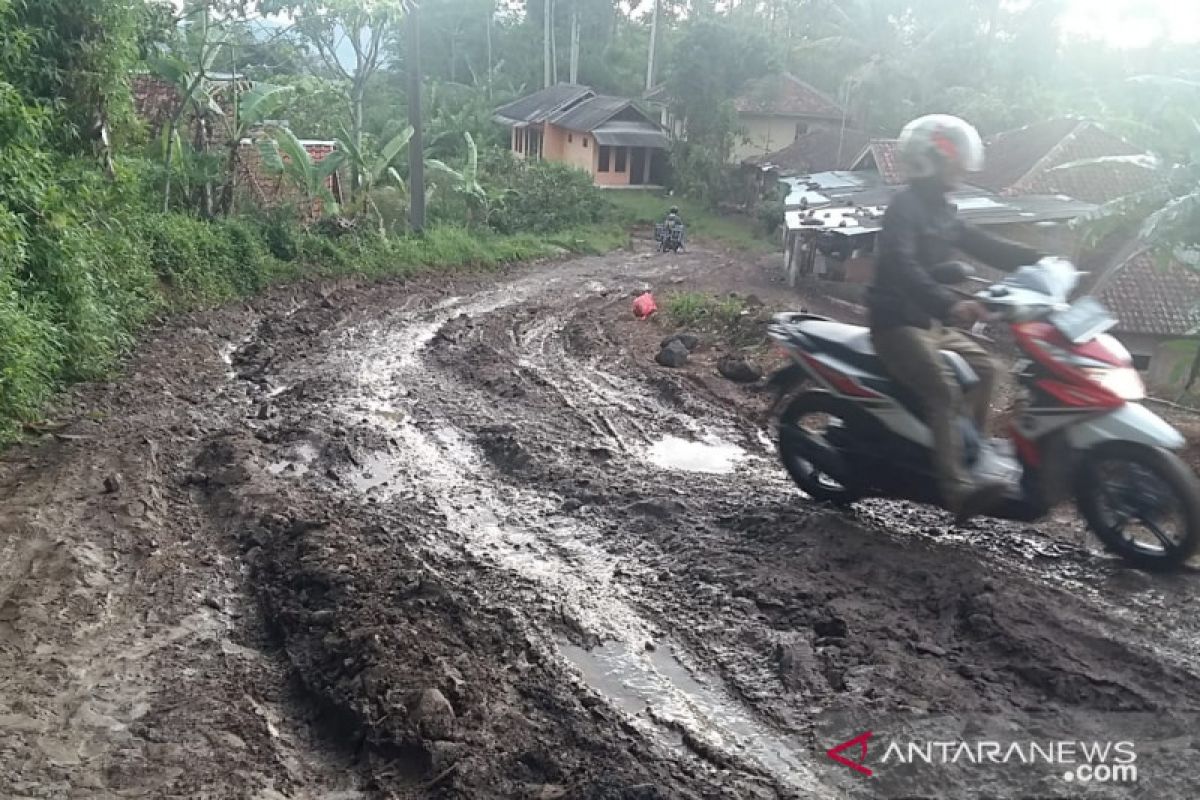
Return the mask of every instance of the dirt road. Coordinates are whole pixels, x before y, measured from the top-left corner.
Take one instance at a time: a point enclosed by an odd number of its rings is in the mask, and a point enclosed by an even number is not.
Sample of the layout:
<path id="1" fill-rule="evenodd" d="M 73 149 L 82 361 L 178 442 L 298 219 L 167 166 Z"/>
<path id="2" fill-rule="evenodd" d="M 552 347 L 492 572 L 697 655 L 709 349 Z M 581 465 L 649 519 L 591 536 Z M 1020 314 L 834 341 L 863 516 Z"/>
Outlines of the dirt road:
<path id="1" fill-rule="evenodd" d="M 656 331 L 627 317 L 635 292 L 753 281 L 725 255 L 699 249 L 675 258 L 628 252 L 429 284 L 303 287 L 169 324 L 141 348 L 119 383 L 81 388 L 63 403 L 61 432 L 3 455 L 0 480 L 0 796 L 54 798 L 779 798 L 1011 796 L 987 770 L 899 771 L 887 786 L 830 761 L 826 749 L 863 731 L 963 725 L 968 718 L 1039 733 L 1138 740 L 1139 781 L 1118 786 L 1065 783 L 1060 769 L 1036 776 L 1038 797 L 1196 798 L 1200 782 L 1165 765 L 1192 760 L 1200 649 L 1195 576 L 1147 577 L 1106 559 L 1068 518 L 1039 531 L 984 521 L 960 530 L 932 511 L 875 502 L 847 517 L 806 503 L 776 464 L 750 390 L 712 391 L 708 380 L 653 365 Z"/>

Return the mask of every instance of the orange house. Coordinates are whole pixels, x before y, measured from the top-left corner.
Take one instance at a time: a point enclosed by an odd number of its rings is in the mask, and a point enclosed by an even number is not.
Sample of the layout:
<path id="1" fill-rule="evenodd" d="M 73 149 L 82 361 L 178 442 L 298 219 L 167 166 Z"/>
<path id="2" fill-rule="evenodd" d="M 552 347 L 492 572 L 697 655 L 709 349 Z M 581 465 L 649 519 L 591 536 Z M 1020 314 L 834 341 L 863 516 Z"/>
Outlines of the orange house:
<path id="1" fill-rule="evenodd" d="M 545 160 L 566 164 L 587 172 L 598 186 L 616 188 L 620 187 L 661 185 L 665 175 L 669 142 L 665 129 L 642 112 L 628 99 L 597 94 L 588 87 L 568 84 L 559 84 L 539 91 L 497 109 L 495 119 L 510 128 L 512 152 L 519 158 Z"/>

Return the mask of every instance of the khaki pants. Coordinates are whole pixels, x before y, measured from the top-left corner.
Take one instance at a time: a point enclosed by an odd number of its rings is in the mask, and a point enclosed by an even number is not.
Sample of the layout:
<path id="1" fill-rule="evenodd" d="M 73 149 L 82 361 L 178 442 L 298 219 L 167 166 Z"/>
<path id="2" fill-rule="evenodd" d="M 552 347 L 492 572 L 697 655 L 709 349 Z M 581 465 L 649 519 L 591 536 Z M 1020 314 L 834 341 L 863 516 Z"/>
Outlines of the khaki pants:
<path id="1" fill-rule="evenodd" d="M 934 463 L 944 504 L 952 511 L 957 511 L 973 484 L 964 464 L 957 420 L 963 407 L 964 399 L 957 380 L 940 356 L 938 350 L 957 352 L 967 361 L 979 377 L 980 382 L 965 398 L 981 433 L 986 431 L 990 400 L 997 376 L 997 365 L 983 347 L 958 330 L 943 328 L 935 325 L 930 331 L 910 326 L 873 330 L 871 336 L 874 347 L 892 378 L 917 395 L 923 407 L 925 420 L 931 431 L 934 442 Z"/>

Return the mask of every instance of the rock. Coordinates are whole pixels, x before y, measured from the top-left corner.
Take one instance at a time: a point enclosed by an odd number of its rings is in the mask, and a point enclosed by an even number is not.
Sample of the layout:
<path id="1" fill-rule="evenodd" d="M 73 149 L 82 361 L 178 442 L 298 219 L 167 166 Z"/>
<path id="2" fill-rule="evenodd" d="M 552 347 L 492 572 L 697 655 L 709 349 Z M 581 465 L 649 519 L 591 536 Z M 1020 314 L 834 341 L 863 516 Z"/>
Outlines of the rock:
<path id="1" fill-rule="evenodd" d="M 915 651 L 937 657 L 943 657 L 947 654 L 945 649 L 931 643 L 925 642 L 916 642 L 913 646 Z"/>
<path id="2" fill-rule="evenodd" d="M 725 355 L 720 358 L 717 365 L 718 370 L 721 375 L 732 381 L 740 383 L 752 383 L 758 381 L 763 375 L 762 370 L 743 356 L 733 355 Z"/>
<path id="3" fill-rule="evenodd" d="M 687 348 L 680 341 L 673 341 L 660 351 L 656 358 L 657 363 L 663 366 L 673 368 L 679 368 L 683 366 L 687 363 L 689 352 Z"/>
<path id="4" fill-rule="evenodd" d="M 105 478 L 104 483 L 105 492 L 111 494 L 119 493 L 121 491 L 122 483 L 122 476 L 118 473 L 114 473 Z"/>
<path id="5" fill-rule="evenodd" d="M 693 333 L 677 333 L 664 338 L 661 343 L 661 348 L 666 348 L 673 342 L 678 342 L 684 346 L 689 352 L 694 350 L 700 345 L 700 337 L 694 334 Z"/>
<path id="6" fill-rule="evenodd" d="M 815 634 L 819 637 L 834 639 L 845 639 L 848 635 L 848 624 L 843 620 L 833 617 L 814 623 L 813 627 Z"/>
<path id="7" fill-rule="evenodd" d="M 453 708 L 442 692 L 435 688 L 427 688 L 417 698 L 411 709 L 412 718 L 422 735 L 432 740 L 449 739 L 453 734 L 456 716 Z"/>

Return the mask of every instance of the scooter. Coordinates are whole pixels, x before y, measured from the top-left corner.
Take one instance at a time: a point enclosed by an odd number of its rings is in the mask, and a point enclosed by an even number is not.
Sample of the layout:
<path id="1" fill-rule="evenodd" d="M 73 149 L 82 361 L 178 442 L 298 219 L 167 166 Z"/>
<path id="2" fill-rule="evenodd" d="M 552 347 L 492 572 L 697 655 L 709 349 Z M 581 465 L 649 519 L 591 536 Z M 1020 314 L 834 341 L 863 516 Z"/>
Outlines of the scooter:
<path id="1" fill-rule="evenodd" d="M 1072 498 L 1090 528 L 1105 547 L 1139 568 L 1163 570 L 1182 566 L 1200 546 L 1200 482 L 1176 452 L 1186 444 L 1180 433 L 1142 404 L 1146 390 L 1126 348 L 1107 332 L 1117 321 L 1091 296 L 1067 303 L 1080 277 L 1073 265 L 1061 259 L 1043 259 L 972 295 L 999 320 L 1008 324 L 1022 357 L 1013 369 L 1022 392 L 1008 438 L 986 440 L 966 416 L 960 420 L 965 461 L 974 476 L 1007 482 L 1005 497 L 988 515 L 1033 523 Z M 889 378 L 872 347 L 868 330 L 806 313 L 788 313 L 775 316 L 768 332 L 792 360 L 769 381 L 778 394 L 775 411 L 781 460 L 794 482 L 812 498 L 844 507 L 871 496 L 942 505 L 931 458 L 932 437 L 917 399 Z M 959 354 L 942 352 L 947 368 L 966 392 L 979 380 Z M 934 279 L 946 284 L 960 283 L 970 277 L 965 266 L 950 264 L 935 270 Z"/>

